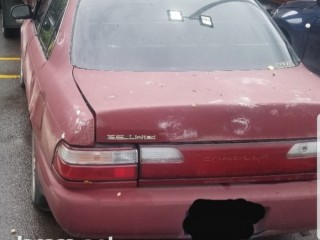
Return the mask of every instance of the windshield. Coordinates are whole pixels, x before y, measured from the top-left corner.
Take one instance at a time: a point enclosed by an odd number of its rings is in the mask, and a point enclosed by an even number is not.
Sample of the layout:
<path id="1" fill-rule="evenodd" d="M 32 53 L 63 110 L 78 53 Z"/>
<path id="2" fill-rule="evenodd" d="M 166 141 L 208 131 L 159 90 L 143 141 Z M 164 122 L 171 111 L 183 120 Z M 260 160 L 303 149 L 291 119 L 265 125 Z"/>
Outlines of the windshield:
<path id="1" fill-rule="evenodd" d="M 298 63 L 291 50 L 270 21 L 264 10 L 254 1 L 242 1 L 182 0 L 80 0 L 75 23 L 71 56 L 73 64 L 77 67 L 87 69 L 119 71 L 205 71 L 228 70 L 245 70 L 292 67 Z"/>

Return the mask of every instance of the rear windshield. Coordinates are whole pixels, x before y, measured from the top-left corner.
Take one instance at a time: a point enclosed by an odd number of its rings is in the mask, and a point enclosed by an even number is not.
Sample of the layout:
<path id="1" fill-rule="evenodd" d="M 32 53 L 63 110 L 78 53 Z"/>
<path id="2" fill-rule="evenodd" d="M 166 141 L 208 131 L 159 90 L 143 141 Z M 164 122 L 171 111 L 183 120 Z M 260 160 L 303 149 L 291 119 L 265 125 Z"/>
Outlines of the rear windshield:
<path id="1" fill-rule="evenodd" d="M 254 1 L 232 0 L 217 1 L 207 0 L 80 0 L 75 22 L 71 55 L 73 64 L 77 67 L 87 69 L 119 71 L 204 71 L 227 70 L 247 70 L 291 67 L 297 65 L 298 61 L 291 50 L 270 21 L 265 11 Z"/>

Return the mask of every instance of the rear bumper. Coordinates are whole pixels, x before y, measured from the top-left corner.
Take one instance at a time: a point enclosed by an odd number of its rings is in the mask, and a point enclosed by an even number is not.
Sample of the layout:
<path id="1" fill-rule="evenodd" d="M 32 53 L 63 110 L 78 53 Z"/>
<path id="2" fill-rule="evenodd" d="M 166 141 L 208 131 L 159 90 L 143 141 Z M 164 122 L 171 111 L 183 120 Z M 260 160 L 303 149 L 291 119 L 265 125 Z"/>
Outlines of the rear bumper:
<path id="1" fill-rule="evenodd" d="M 268 232 L 290 232 L 316 229 L 316 181 L 310 181 L 264 184 L 221 185 L 182 187 L 108 188 L 94 184 L 81 188 L 64 187 L 59 180 L 45 162 L 43 158 L 38 158 L 37 164 L 39 179 L 55 219 L 65 231 L 74 236 L 107 238 L 113 236 L 144 238 L 148 239 L 155 238 L 187 238 L 183 230 L 182 223 L 191 204 L 197 199 L 234 199 L 243 198 L 249 201 L 262 204 L 267 210 L 266 216 L 255 226 L 255 234 L 262 234 Z"/>
<path id="2" fill-rule="evenodd" d="M 117 236 L 154 237 L 163 238 L 167 237 L 184 238 L 182 225 L 186 212 L 194 200 L 199 198 L 210 199 L 233 199 L 240 198 L 259 203 L 267 208 L 267 216 L 256 225 L 255 232 L 274 231 L 285 232 L 312 229 L 316 228 L 316 215 L 315 182 L 283 183 L 282 184 L 221 187 L 223 186 L 177 188 L 119 189 L 71 190 L 51 183 L 51 189 L 45 187 L 46 196 L 55 218 L 64 230 L 74 236 L 98 237 Z"/>

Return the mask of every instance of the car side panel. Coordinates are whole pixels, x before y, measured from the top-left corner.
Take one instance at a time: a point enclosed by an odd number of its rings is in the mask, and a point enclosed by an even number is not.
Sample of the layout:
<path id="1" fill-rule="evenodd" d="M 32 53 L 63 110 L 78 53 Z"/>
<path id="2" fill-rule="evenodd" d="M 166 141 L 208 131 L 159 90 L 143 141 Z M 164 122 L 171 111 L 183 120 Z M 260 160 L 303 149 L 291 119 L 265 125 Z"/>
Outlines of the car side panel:
<path id="1" fill-rule="evenodd" d="M 39 51 L 39 46 L 35 43 L 34 39 L 36 35 L 36 31 L 33 22 L 30 20 L 26 20 L 21 28 L 22 35 L 21 33 L 21 62 L 23 66 L 22 71 L 23 77 L 25 82 L 27 99 L 29 111 L 30 109 L 30 102 L 33 94 L 33 90 L 35 81 L 35 73 L 36 65 L 43 65 L 45 61 L 44 56 L 40 57 L 39 55 L 42 51 Z M 42 59 L 40 63 L 39 59 Z"/>
<path id="2" fill-rule="evenodd" d="M 48 164 L 50 164 L 57 144 L 60 140 L 64 139 L 69 143 L 75 145 L 93 145 L 94 139 L 94 119 L 91 113 L 81 95 L 73 79 L 72 72 L 73 68 L 70 62 L 69 52 L 71 35 L 67 34 L 66 27 L 62 26 L 57 35 L 57 39 L 51 55 L 47 58 L 44 53 L 39 37 L 35 31 L 34 21 L 26 21 L 22 28 L 24 32 L 21 47 L 26 55 L 22 55 L 23 69 L 26 85 L 26 92 L 31 122 L 34 133 L 41 143 L 41 147 L 44 152 Z M 72 25 L 73 14 L 71 13 L 69 19 L 67 16 L 65 21 L 62 25 Z M 77 3 L 73 1 L 68 4 L 73 5 Z"/>

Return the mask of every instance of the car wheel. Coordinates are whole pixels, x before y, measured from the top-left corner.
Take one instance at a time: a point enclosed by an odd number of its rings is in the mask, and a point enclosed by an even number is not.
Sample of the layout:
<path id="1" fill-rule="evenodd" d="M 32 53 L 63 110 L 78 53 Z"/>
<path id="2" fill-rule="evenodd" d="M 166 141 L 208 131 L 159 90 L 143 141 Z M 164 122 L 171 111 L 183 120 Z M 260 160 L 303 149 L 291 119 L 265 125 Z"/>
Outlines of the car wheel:
<path id="1" fill-rule="evenodd" d="M 43 194 L 42 190 L 38 177 L 36 169 L 35 149 L 34 139 L 34 135 L 32 133 L 32 183 L 31 196 L 32 204 L 38 209 L 45 211 L 50 211 L 48 204 L 44 195 Z"/>
<path id="2" fill-rule="evenodd" d="M 19 31 L 18 29 L 14 29 L 8 28 L 3 27 L 2 29 L 3 35 L 6 38 L 13 38 L 18 36 L 19 35 Z"/>

